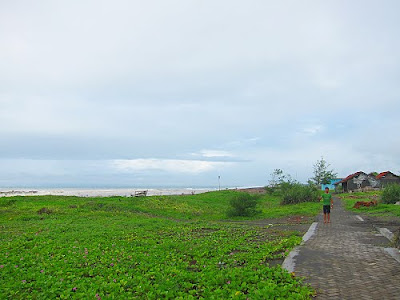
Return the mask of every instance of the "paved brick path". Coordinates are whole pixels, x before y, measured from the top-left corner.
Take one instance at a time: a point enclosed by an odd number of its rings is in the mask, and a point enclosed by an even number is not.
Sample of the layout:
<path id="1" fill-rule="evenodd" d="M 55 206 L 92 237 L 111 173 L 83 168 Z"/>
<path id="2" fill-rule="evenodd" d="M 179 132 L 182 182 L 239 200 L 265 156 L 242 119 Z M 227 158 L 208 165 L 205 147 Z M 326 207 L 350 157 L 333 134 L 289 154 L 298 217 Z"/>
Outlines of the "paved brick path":
<path id="1" fill-rule="evenodd" d="M 307 278 L 306 282 L 310 283 L 317 291 L 317 299 L 400 299 L 400 264 L 384 251 L 384 247 L 388 247 L 388 240 L 381 236 L 369 225 L 356 218 L 354 214 L 344 210 L 339 199 L 334 199 L 334 208 L 331 213 L 331 224 L 324 224 L 320 214 L 316 233 L 303 245 L 299 247 L 299 252 L 296 258 L 294 270 L 297 276 L 303 276 Z"/>

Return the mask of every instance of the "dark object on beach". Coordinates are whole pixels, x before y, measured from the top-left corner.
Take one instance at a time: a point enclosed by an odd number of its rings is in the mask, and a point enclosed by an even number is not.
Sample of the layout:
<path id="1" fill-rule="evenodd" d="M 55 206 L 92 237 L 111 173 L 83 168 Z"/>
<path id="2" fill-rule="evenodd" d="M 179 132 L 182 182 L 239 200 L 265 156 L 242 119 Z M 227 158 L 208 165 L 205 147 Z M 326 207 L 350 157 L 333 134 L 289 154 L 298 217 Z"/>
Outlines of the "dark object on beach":
<path id="1" fill-rule="evenodd" d="M 135 197 L 145 197 L 147 196 L 147 192 L 149 191 L 146 190 L 144 191 L 135 191 L 134 196 Z"/>
<path id="2" fill-rule="evenodd" d="M 378 204 L 376 200 L 375 200 L 368 202 L 364 201 L 360 201 L 356 202 L 354 206 L 352 207 L 358 209 L 362 206 L 368 207 L 373 206 L 377 206 L 377 204 Z"/>

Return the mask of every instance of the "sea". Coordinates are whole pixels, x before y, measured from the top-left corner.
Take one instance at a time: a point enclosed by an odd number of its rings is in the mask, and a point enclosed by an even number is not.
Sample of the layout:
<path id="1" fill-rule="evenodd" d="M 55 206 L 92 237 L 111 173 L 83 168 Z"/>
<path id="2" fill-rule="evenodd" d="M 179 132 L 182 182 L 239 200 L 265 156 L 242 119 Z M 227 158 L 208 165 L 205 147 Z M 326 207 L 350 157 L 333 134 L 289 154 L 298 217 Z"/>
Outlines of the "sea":
<path id="1" fill-rule="evenodd" d="M 49 195 L 67 196 L 90 197 L 104 197 L 119 196 L 128 197 L 135 196 L 135 194 L 146 191 L 147 196 L 164 195 L 187 195 L 198 194 L 218 190 L 218 188 L 37 188 L 39 189 L 31 188 L 0 188 L 0 197 L 19 196 Z"/>

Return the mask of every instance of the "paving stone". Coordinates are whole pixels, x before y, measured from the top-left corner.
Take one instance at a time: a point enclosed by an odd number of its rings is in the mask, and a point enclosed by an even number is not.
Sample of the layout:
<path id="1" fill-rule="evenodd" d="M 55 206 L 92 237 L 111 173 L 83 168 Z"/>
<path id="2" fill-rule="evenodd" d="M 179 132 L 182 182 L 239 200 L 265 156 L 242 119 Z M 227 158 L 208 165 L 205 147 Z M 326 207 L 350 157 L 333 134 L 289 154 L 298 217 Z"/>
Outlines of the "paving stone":
<path id="1" fill-rule="evenodd" d="M 310 238 L 306 243 L 299 247 L 299 252 L 295 262 L 295 272 L 297 276 L 306 277 L 305 282 L 310 284 L 317 292 L 316 299 L 400 299 L 400 264 L 383 250 L 390 242 L 377 235 L 372 226 L 356 218 L 354 214 L 344 209 L 339 199 L 334 198 L 334 208 L 331 212 L 331 224 L 324 224 L 322 213 L 318 218 L 318 224 L 315 235 Z"/>

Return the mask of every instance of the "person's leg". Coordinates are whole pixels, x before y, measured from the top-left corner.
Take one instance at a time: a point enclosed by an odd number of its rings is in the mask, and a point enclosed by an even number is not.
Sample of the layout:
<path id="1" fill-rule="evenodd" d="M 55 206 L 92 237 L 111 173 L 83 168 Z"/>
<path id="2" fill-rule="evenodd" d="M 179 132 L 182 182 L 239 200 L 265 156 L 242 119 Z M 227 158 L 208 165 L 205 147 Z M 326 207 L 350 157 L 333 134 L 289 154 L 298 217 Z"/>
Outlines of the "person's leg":
<path id="1" fill-rule="evenodd" d="M 330 223 L 330 213 L 328 213 L 327 216 L 327 223 Z"/>
<path id="2" fill-rule="evenodd" d="M 327 206 L 324 205 L 323 207 L 324 219 L 324 223 L 327 223 L 327 216 L 328 210 Z"/>

